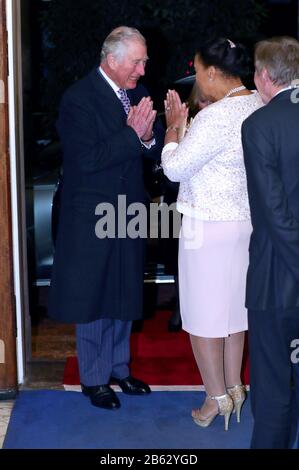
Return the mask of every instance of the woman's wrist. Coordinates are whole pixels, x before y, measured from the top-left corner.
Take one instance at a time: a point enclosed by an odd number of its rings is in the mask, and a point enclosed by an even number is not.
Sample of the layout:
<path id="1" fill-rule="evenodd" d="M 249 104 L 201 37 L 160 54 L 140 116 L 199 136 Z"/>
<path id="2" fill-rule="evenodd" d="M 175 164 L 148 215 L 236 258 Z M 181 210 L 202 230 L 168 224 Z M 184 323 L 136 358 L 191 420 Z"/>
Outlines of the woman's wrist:
<path id="1" fill-rule="evenodd" d="M 171 142 L 178 143 L 178 138 L 179 132 L 178 134 L 179 127 L 173 126 L 175 125 L 172 125 L 168 126 L 165 132 L 164 146 Z"/>
<path id="2" fill-rule="evenodd" d="M 171 131 L 175 132 L 177 133 L 179 129 L 179 126 L 171 125 L 169 126 L 168 126 L 165 132 L 167 133 Z"/>

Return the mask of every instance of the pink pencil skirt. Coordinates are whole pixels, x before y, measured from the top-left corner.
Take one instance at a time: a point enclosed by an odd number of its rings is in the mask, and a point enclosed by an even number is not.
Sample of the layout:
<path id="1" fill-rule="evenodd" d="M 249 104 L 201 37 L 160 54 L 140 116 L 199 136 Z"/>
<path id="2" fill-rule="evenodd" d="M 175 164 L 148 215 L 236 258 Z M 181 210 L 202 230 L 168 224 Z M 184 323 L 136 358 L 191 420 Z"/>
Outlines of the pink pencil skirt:
<path id="1" fill-rule="evenodd" d="M 245 299 L 246 277 L 249 260 L 248 246 L 252 227 L 250 221 L 204 221 L 184 215 L 183 217 L 179 243 L 179 283 L 180 305 L 183 329 L 193 335 L 210 338 L 225 337 L 231 334 L 247 330 L 247 311 L 245 307 Z"/>

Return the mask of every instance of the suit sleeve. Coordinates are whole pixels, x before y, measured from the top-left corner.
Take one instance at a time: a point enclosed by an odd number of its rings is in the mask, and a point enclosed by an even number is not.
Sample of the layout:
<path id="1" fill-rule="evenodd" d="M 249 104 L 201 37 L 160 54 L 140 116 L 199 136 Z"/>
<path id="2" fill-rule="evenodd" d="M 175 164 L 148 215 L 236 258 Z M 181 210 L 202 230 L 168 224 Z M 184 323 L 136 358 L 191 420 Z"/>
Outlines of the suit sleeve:
<path id="1" fill-rule="evenodd" d="M 157 118 L 154 124 L 153 129 L 155 141 L 155 145 L 154 145 L 149 149 L 145 149 L 147 148 L 143 147 L 145 157 L 154 160 L 161 162 L 161 154 L 164 143 L 165 131 L 159 118 Z"/>
<path id="2" fill-rule="evenodd" d="M 254 204 L 258 204 L 258 209 L 262 214 L 270 235 L 274 248 L 279 256 L 283 259 L 286 265 L 293 274 L 299 283 L 299 223 L 290 210 L 288 204 L 288 199 L 281 176 L 279 169 L 279 164 L 277 156 L 277 150 L 274 146 L 274 139 L 271 139 L 271 135 L 265 135 L 257 125 L 249 119 L 242 125 L 242 139 L 247 177 L 249 198 L 251 211 L 255 210 Z"/>
<path id="3" fill-rule="evenodd" d="M 64 158 L 68 158 L 72 160 L 72 165 L 79 165 L 81 170 L 85 172 L 92 173 L 103 170 L 107 168 L 119 165 L 131 159 L 141 158 L 142 154 L 142 147 L 137 135 L 131 127 L 125 126 L 106 138 L 100 139 L 98 131 L 96 117 L 92 109 L 85 104 L 71 96 L 66 95 L 62 101 L 57 127 L 64 152 Z"/>

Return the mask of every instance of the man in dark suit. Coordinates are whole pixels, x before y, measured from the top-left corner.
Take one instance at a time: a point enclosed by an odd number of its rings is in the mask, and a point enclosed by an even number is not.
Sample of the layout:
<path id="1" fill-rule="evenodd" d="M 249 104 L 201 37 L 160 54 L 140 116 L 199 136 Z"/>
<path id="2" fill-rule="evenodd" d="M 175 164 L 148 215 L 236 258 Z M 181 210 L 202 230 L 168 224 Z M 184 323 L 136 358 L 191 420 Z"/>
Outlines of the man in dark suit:
<path id="1" fill-rule="evenodd" d="M 294 340 L 299 339 L 299 137 L 299 90 L 293 87 L 298 84 L 299 72 L 299 42 L 293 38 L 281 37 L 263 41 L 257 44 L 255 52 L 255 81 L 257 89 L 266 105 L 255 112 L 243 123 L 242 136 L 253 230 L 250 243 L 250 261 L 247 278 L 246 305 L 249 311 L 250 381 L 251 400 L 254 422 L 251 448 L 287 448 L 293 444 L 290 442 L 292 422 L 294 418 L 298 421 L 298 411 L 294 416 L 292 403 L 295 385 L 294 374 L 298 373 L 298 365 L 292 358 Z"/>
<path id="2" fill-rule="evenodd" d="M 143 281 L 144 237 L 131 237 L 124 230 L 132 218 L 126 209 L 132 204 L 147 202 L 143 182 L 143 157 L 160 158 L 164 135 L 163 127 L 155 122 L 156 112 L 145 88 L 137 83 L 145 71 L 145 66 L 148 58 L 145 40 L 137 29 L 125 27 L 119 27 L 111 32 L 103 43 L 100 66 L 69 88 L 63 96 L 58 123 L 58 128 L 63 150 L 63 177 L 58 228 L 49 303 L 49 315 L 57 320 L 76 324 L 77 349 L 81 384 L 83 393 L 90 398 L 92 405 L 114 410 L 120 406 L 119 399 L 110 386 L 110 382 L 117 383 L 125 393 L 134 395 L 151 393 L 148 385 L 130 375 L 129 367 L 130 353 L 129 341 L 132 321 L 141 318 L 143 306 L 142 301 Z M 115 226 L 115 234 L 99 230 L 99 214 L 104 215 L 103 208 L 115 210 L 115 219 L 107 222 L 109 226 Z"/>

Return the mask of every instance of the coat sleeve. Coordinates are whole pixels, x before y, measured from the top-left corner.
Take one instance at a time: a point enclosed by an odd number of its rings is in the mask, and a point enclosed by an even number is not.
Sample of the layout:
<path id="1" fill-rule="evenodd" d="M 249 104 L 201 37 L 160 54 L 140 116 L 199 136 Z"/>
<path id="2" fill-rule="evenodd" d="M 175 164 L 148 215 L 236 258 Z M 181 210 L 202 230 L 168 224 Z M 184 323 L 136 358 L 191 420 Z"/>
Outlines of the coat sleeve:
<path id="1" fill-rule="evenodd" d="M 157 118 L 154 124 L 153 129 L 155 141 L 155 145 L 154 145 L 149 149 L 143 146 L 143 149 L 145 157 L 151 159 L 151 160 L 155 160 L 160 163 L 161 159 L 161 154 L 163 146 L 164 141 L 165 131 L 159 118 Z"/>
<path id="2" fill-rule="evenodd" d="M 271 139 L 271 135 L 265 134 L 250 118 L 243 123 L 242 130 L 242 141 L 244 152 L 244 156 L 248 185 L 249 200 L 252 212 L 257 210 L 261 213 L 266 224 L 275 250 L 299 282 L 299 223 L 294 216 L 289 208 L 288 199 L 281 176 L 276 148 L 274 148 L 274 139 Z M 254 204 L 258 204 L 258 208 L 254 207 Z"/>
<path id="3" fill-rule="evenodd" d="M 64 158 L 71 159 L 73 165 L 79 165 L 82 172 L 93 173 L 99 171 L 115 166 L 119 165 L 131 159 L 141 158 L 142 154 L 142 147 L 137 135 L 131 127 L 125 125 L 116 132 L 110 135 L 106 138 L 100 138 L 97 128 L 97 120 L 93 108 L 72 96 L 66 94 L 62 100 L 57 127 L 64 153 Z"/>

